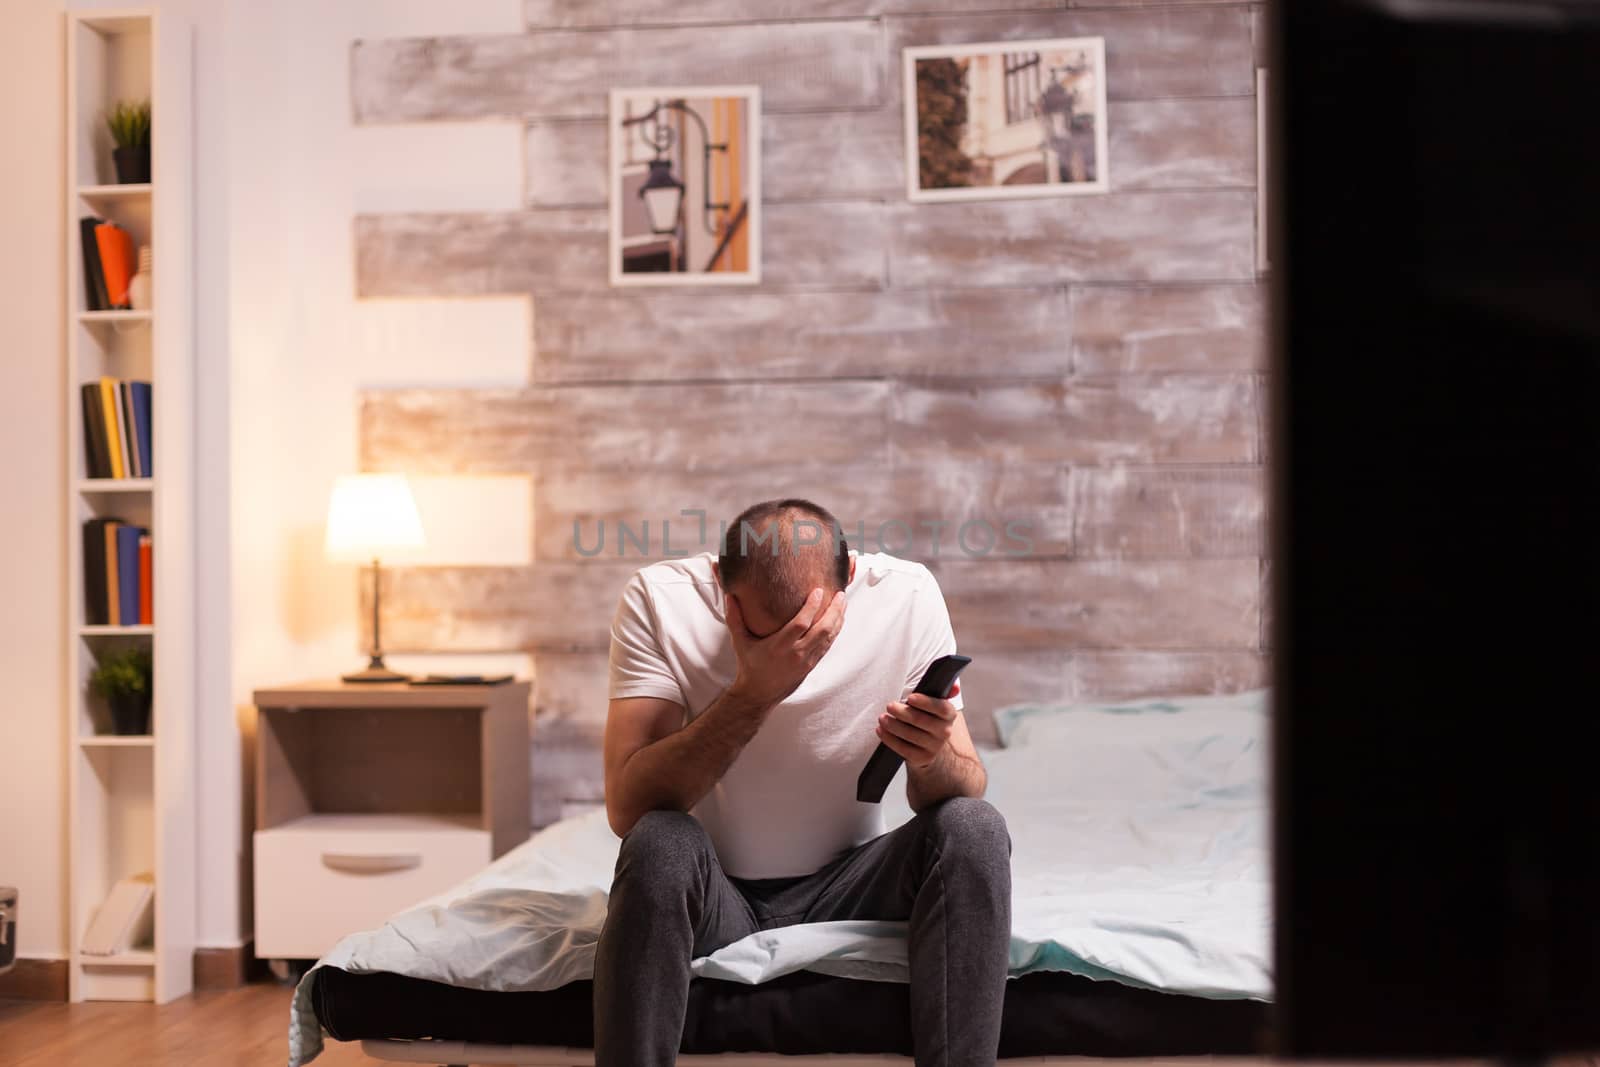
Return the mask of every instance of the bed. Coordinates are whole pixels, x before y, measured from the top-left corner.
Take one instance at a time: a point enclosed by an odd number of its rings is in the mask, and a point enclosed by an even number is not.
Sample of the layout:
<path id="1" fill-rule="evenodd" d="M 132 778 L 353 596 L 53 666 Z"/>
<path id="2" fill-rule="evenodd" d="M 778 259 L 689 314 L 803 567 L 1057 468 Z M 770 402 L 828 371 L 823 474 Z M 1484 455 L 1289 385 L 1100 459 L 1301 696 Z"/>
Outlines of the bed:
<path id="1" fill-rule="evenodd" d="M 1268 963 L 1270 917 L 1265 840 L 1265 693 L 1101 705 L 1019 705 L 996 713 L 1002 747 L 987 752 L 991 801 L 1006 815 L 1014 843 L 1013 937 L 1000 1052 L 1004 1058 L 1247 1054 L 1260 1051 L 1271 979 Z M 347 936 L 302 979 L 296 991 L 290 1025 L 290 1067 L 313 1060 L 326 1038 L 356 1041 L 373 1057 L 404 1062 L 576 1065 L 592 1063 L 589 981 L 617 841 L 595 811 L 551 826 L 464 883 L 395 916 L 383 928 Z M 910 1054 L 904 923 L 850 922 L 763 930 L 696 962 L 680 1062 L 757 1063 L 795 1054 L 864 1063 Z M 890 825 L 909 817 L 902 795 L 892 790 Z"/>

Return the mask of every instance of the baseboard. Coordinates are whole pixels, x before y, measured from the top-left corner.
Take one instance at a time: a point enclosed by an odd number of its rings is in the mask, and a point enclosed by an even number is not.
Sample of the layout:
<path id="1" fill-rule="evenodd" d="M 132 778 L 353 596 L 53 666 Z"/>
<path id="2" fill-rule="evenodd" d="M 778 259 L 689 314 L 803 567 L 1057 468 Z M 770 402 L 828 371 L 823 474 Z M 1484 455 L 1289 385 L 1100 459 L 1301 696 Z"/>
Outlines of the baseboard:
<path id="1" fill-rule="evenodd" d="M 69 965 L 66 959 L 46 959 L 18 958 L 13 969 L 0 975 L 0 999 L 18 999 L 48 1001 L 67 1001 L 69 993 Z"/>
<path id="2" fill-rule="evenodd" d="M 265 980 L 270 974 L 265 962 L 255 959 L 253 939 L 240 946 L 196 948 L 193 958 L 193 980 L 195 989 L 216 990 L 237 988 L 253 981 Z M 0 975 L 0 999 L 14 999 L 48 1001 L 66 1001 L 69 996 L 69 965 L 66 959 L 19 958 L 12 970 Z"/>
<path id="3" fill-rule="evenodd" d="M 251 982 L 262 980 L 269 974 L 266 964 L 255 957 L 253 939 L 239 946 L 225 947 L 200 947 L 195 950 L 193 958 L 193 982 L 195 990 L 218 990 L 238 988 Z"/>

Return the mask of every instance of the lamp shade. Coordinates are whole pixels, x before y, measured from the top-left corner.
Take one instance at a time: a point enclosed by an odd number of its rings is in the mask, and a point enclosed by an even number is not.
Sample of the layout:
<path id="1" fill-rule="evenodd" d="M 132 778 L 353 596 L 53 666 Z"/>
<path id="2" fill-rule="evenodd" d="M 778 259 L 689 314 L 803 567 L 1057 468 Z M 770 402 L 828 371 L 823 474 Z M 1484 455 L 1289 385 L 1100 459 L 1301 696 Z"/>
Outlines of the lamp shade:
<path id="1" fill-rule="evenodd" d="M 329 559 L 363 561 L 422 547 L 425 541 L 417 508 L 406 477 L 396 474 L 365 474 L 339 477 L 330 495 L 325 545 Z"/>
<path id="2" fill-rule="evenodd" d="M 647 178 L 639 190 L 639 196 L 644 200 L 652 231 L 657 234 L 671 234 L 677 227 L 684 186 L 672 173 L 669 161 L 664 159 L 650 160 Z"/>

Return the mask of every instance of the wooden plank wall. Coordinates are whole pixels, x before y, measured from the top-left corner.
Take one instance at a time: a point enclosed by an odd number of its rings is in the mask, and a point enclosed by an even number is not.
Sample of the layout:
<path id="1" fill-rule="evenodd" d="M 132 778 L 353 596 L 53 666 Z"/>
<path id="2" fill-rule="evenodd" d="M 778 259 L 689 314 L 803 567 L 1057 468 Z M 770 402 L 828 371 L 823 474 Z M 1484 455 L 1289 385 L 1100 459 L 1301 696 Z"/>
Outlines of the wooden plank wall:
<path id="1" fill-rule="evenodd" d="M 528 388 L 367 391 L 360 402 L 362 466 L 415 472 L 532 474 L 535 481 L 535 564 L 526 568 L 397 569 L 387 578 L 385 639 L 393 650 L 530 652 L 537 666 L 536 822 L 599 796 L 607 629 L 619 587 L 641 554 L 581 554 L 571 531 L 650 519 L 659 556 L 659 522 L 691 507 L 725 518 L 753 499 L 803 492 L 854 522 L 948 520 L 939 559 L 925 538 L 905 553 L 930 561 L 944 586 L 962 647 L 977 656 L 968 681 L 977 730 L 990 729 L 981 711 L 1018 698 L 1109 697 L 1242 688 L 1263 683 L 1263 291 L 1253 271 L 1259 3 L 983 0 L 527 0 L 524 35 L 358 41 L 350 55 L 354 115 L 363 124 L 515 118 L 525 125 L 525 210 L 502 214 L 371 215 L 354 220 L 359 297 L 460 297 L 531 293 L 535 309 Z M 1107 47 L 1112 193 L 1095 197 L 913 206 L 904 199 L 899 52 L 905 45 L 1103 34 Z M 615 291 L 606 285 L 604 104 L 611 86 L 756 82 L 764 89 L 765 283 L 746 290 Z M 1030 556 L 963 559 L 951 531 L 967 519 L 1032 522 Z"/>

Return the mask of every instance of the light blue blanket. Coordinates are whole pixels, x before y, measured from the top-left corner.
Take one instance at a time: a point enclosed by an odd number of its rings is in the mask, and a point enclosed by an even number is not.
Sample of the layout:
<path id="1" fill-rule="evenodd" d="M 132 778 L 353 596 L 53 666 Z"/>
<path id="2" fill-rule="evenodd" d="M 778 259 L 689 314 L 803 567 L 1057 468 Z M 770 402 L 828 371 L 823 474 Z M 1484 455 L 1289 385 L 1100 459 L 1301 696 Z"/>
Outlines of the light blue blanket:
<path id="1" fill-rule="evenodd" d="M 984 753 L 990 776 L 989 798 L 1006 816 L 1015 847 L 1011 976 L 1047 969 L 1202 997 L 1268 999 L 1271 995 L 1265 777 L 1265 698 L 1259 693 L 1099 706 L 1030 705 L 1003 709 L 996 717 L 1008 747 Z M 589 977 L 618 843 L 600 812 L 593 812 L 549 827 L 463 884 L 396 916 L 379 929 L 347 936 L 319 964 L 357 972 L 385 971 L 485 990 L 546 990 Z M 760 932 L 694 962 L 695 975 L 753 984 L 801 969 L 866 980 L 907 981 L 904 923 L 850 922 L 805 925 Z M 295 992 L 290 1025 L 290 1067 L 316 1057 L 323 1038 L 309 1001 L 309 973 Z M 910 817 L 899 783 L 886 800 L 891 826 Z"/>

